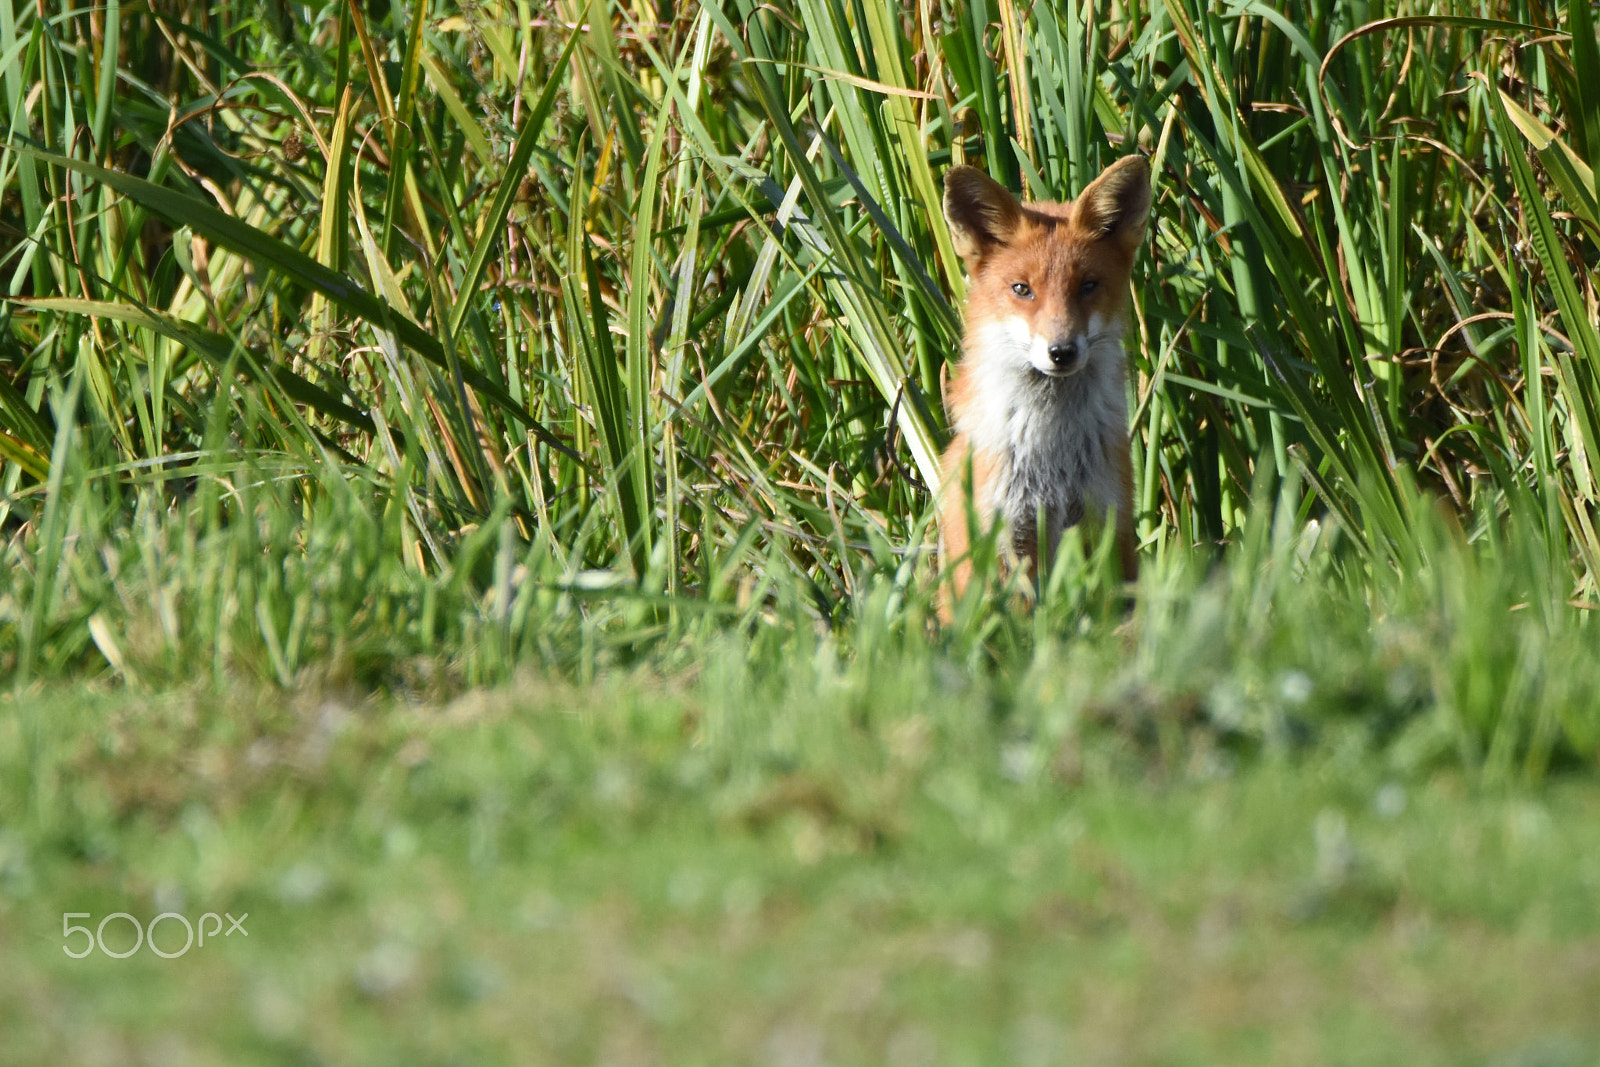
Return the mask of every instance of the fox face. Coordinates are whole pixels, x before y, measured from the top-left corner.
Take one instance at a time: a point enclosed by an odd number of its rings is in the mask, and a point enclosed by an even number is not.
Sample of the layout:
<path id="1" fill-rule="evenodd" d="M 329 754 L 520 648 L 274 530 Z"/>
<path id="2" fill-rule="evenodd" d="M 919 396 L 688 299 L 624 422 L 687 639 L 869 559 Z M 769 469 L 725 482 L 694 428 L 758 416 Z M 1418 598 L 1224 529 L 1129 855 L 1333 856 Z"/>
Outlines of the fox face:
<path id="1" fill-rule="evenodd" d="M 945 211 L 956 249 L 966 263 L 970 277 L 968 300 L 969 356 L 980 352 L 985 360 L 1010 361 L 1052 379 L 1076 374 L 1094 359 L 1121 359 L 1123 315 L 1133 258 L 1142 240 L 1150 205 L 1149 168 L 1140 156 L 1131 156 L 1112 166 L 1074 202 L 1021 204 L 1007 190 L 973 167 L 954 167 L 946 176 Z"/>

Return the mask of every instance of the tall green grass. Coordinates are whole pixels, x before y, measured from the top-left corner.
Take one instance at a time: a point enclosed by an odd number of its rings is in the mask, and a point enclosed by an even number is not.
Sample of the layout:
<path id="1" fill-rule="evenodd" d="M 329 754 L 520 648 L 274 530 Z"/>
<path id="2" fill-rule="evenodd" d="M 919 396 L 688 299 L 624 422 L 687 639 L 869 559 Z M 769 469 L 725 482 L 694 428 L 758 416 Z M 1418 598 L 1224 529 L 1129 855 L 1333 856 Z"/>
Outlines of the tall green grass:
<path id="1" fill-rule="evenodd" d="M 940 386 L 959 347 L 962 278 L 939 215 L 941 171 L 965 159 L 1033 197 L 1070 197 L 1120 154 L 1147 151 L 1157 176 L 1153 238 L 1134 279 L 1134 463 L 1146 567 L 1126 640 L 1112 633 L 1128 609 L 1096 546 L 1062 563 L 1037 614 L 1010 613 L 999 581 L 940 641 L 940 655 L 1022 671 L 1081 628 L 1104 656 L 1094 685 L 1147 692 L 1154 708 L 1195 708 L 1266 745 L 1297 736 L 1279 677 L 1310 677 L 1328 712 L 1368 716 L 1379 733 L 1509 771 L 1595 750 L 1590 612 L 1600 559 L 1593 515 L 1600 436 L 1596 270 L 1600 245 L 1600 47 L 1584 4 L 1493 3 L 1443 15 L 1397 5 L 889 3 L 444 3 L 374 5 L 0 5 L 5 326 L 0 358 L 0 669 L 22 680 L 92 673 L 148 682 L 243 670 L 289 686 L 323 675 L 399 685 L 445 661 L 455 684 L 503 677 L 528 658 L 581 675 L 640 656 L 687 663 L 721 634 L 753 634 L 757 660 L 830 647 L 925 656 L 934 579 L 927 524 L 944 434 Z"/>

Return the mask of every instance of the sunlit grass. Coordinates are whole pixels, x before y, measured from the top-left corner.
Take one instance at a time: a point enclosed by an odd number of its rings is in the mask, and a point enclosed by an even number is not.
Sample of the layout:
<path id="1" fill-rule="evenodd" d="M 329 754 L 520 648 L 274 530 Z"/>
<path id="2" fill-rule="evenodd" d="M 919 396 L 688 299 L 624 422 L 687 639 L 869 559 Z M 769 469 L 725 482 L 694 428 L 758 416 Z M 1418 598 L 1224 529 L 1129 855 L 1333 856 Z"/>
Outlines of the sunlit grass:
<path id="1" fill-rule="evenodd" d="M 1595 1040 L 1599 803 L 1593 783 L 1566 781 L 1533 794 L 1482 792 L 1451 772 L 1420 778 L 1383 756 L 1354 714 L 1339 742 L 1294 759 L 1253 759 L 1177 705 L 1134 694 L 1082 718 L 1064 714 L 1059 694 L 1082 685 L 1082 658 L 1040 668 L 1018 692 L 889 658 L 872 671 L 823 657 L 771 672 L 730 649 L 712 654 L 698 683 L 643 675 L 580 687 L 533 678 L 443 705 L 205 687 L 149 697 L 68 692 L 0 705 L 19 731 L 0 729 L 0 1022 L 7 1036 L 0 1062 L 377 1063 L 677 1062 L 784 1063 L 808 1050 L 832 1063 L 1076 1063 L 1087 1057 L 1154 1063 L 1388 1064 L 1493 1061 L 1586 1065 Z M 244 930 L 165 960 L 145 949 L 119 960 L 63 936 L 63 911 L 92 926 L 116 911 L 147 925 L 158 913 L 243 915 Z M 1319 683 L 1277 681 L 1290 697 L 1326 699 Z M 104 930 L 112 952 L 132 945 L 128 918 Z M 162 951 L 182 949 L 182 929 L 162 923 Z M 1143 700 L 1137 719 L 1110 715 Z"/>
<path id="2" fill-rule="evenodd" d="M 921 640 L 933 576 L 926 521 L 943 431 L 939 387 L 958 345 L 961 278 L 938 215 L 939 173 L 951 159 L 975 161 L 1034 196 L 1070 196 L 1120 152 L 1148 151 L 1158 173 L 1154 236 L 1135 278 L 1135 475 L 1148 579 L 1134 626 L 1166 610 L 1157 592 L 1206 569 L 1210 543 L 1232 543 L 1237 598 L 1256 597 L 1263 634 L 1320 598 L 1455 631 L 1448 598 L 1527 611 L 1508 631 L 1583 647 L 1597 551 L 1591 514 L 1596 421 L 1593 27 L 1580 7 L 1548 34 L 1517 4 L 1469 17 L 1419 16 L 1356 25 L 1347 7 L 1222 15 L 1176 6 L 1028 10 L 1002 4 L 690 8 L 658 23 L 625 5 L 392 9 L 376 22 L 357 5 L 259 20 L 241 8 L 73 9 L 45 20 L 30 6 L 0 18 L 11 135 L 0 161 L 13 240 L 0 415 L 7 545 L 0 656 L 21 680 L 87 670 L 129 680 L 242 674 L 285 685 L 336 670 L 382 686 L 409 655 L 452 662 L 457 683 L 496 680 L 526 662 L 581 674 L 638 656 L 685 663 L 711 635 L 775 625 L 780 636 L 840 627 L 847 646 L 864 611 L 886 632 Z M 1122 601 L 1099 567 L 1061 574 L 1032 622 L 975 603 L 948 640 L 1017 669 L 1048 635 L 1116 621 Z M 1540 752 L 1592 743 L 1593 720 L 1529 710 L 1464 714 L 1463 752 Z M 1531 651 L 1496 656 L 1474 645 L 1459 688 L 1436 678 L 1419 708 L 1555 687 Z M 1257 560 L 1295 554 L 1271 595 L 1241 588 Z"/>
<path id="3" fill-rule="evenodd" d="M 1592 776 L 1600 739 L 1596 500 L 1600 367 L 1600 52 L 1588 7 L 1501 2 L 1441 15 L 1400 5 L 888 3 L 557 3 L 0 5 L 0 683 L 0 958 L 0 1060 L 507 1061 L 514 1043 L 554 1062 L 1049 1062 L 1058 1049 L 1143 1062 L 1583 1063 L 1594 1034 Z M 939 214 L 942 171 L 967 161 L 1030 197 L 1071 197 L 1115 158 L 1147 153 L 1156 184 L 1151 243 L 1135 269 L 1130 394 L 1142 578 L 1124 588 L 1105 545 L 1072 540 L 1033 610 L 985 555 L 978 591 L 940 628 L 929 522 L 964 283 Z M 59 954 L 61 912 L 249 910 L 253 937 L 183 961 L 74 962 Z"/>

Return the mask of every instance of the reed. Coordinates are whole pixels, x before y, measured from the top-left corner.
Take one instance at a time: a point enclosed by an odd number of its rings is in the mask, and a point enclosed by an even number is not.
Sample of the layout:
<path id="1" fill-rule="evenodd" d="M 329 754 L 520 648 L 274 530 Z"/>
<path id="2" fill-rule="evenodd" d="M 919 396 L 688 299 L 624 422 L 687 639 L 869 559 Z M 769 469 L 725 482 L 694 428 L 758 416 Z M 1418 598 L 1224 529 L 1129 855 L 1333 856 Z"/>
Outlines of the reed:
<path id="1" fill-rule="evenodd" d="M 1588 750 L 1599 722 L 1549 661 L 1589 662 L 1600 548 L 1594 521 L 1600 418 L 1596 267 L 1600 259 L 1600 59 L 1587 6 L 1500 1 L 1445 15 L 1396 4 L 1041 4 L 801 0 L 653 5 L 620 1 L 296 6 L 181 2 L 153 10 L 112 0 L 93 6 L 0 5 L 4 302 L 0 307 L 0 665 L 23 680 L 99 671 L 131 679 L 245 671 L 287 686 L 321 670 L 393 685 L 413 656 L 442 659 L 466 682 L 502 678 L 527 659 L 586 676 L 617 659 L 688 663 L 725 633 L 754 633 L 778 656 L 823 632 L 847 648 L 927 640 L 934 580 L 927 523 L 944 429 L 940 385 L 958 348 L 962 278 L 938 214 L 941 170 L 965 159 L 1034 197 L 1070 197 L 1117 155 L 1147 151 L 1157 174 L 1153 237 L 1135 280 L 1134 464 L 1148 577 L 1136 596 L 1141 663 L 1168 670 L 1219 557 L 1229 664 L 1262 654 L 1331 663 L 1312 619 L 1327 618 L 1380 663 L 1374 617 L 1435 635 L 1447 651 L 1412 709 L 1445 709 L 1462 749 L 1538 768 L 1552 751 Z M 962 661 L 1027 664 L 1066 633 L 1118 625 L 1125 601 L 1091 545 L 1064 563 L 1032 619 L 1007 613 L 1003 588 L 936 643 Z"/>

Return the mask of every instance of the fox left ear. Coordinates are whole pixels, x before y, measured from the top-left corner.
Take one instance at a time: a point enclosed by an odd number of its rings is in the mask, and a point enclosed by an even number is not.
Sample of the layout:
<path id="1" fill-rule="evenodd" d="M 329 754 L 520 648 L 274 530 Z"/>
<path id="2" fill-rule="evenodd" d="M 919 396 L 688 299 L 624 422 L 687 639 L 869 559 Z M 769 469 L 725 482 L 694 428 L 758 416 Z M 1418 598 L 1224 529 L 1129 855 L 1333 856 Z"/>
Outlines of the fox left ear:
<path id="1" fill-rule="evenodd" d="M 1103 239 L 1110 238 L 1131 255 L 1142 241 L 1151 205 L 1150 173 L 1148 164 L 1142 156 L 1132 155 L 1117 161 L 1088 186 L 1077 201 L 1075 209 L 1079 225 Z"/>
<path id="2" fill-rule="evenodd" d="M 943 204 L 955 251 L 966 261 L 969 270 L 974 270 L 977 262 L 996 247 L 1008 244 L 1014 239 L 1023 222 L 1022 208 L 1016 197 L 982 171 L 968 165 L 957 165 L 945 173 L 945 191 Z"/>

